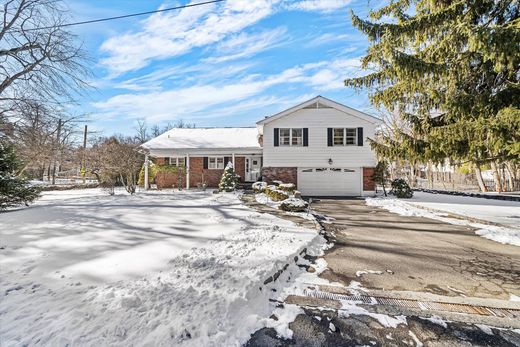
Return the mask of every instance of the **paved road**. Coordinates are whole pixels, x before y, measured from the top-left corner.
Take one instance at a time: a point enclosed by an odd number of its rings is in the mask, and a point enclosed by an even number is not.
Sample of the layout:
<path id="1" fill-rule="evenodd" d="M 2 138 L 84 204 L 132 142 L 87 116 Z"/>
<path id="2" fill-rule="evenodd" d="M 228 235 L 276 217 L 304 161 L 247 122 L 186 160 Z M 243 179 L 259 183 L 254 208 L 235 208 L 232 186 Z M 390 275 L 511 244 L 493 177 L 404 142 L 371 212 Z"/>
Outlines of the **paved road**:
<path id="1" fill-rule="evenodd" d="M 448 224 L 426 218 L 400 216 L 375 207 L 366 206 L 364 200 L 349 199 L 343 200 L 324 199 L 313 203 L 313 208 L 319 212 L 336 219 L 325 228 L 335 233 L 335 246 L 325 256 L 329 269 L 322 277 L 348 285 L 353 280 L 361 283 L 363 287 L 380 290 L 425 292 L 446 296 L 462 296 L 510 300 L 510 293 L 520 297 L 520 247 L 505 245 L 474 235 L 474 230 L 468 227 Z"/>

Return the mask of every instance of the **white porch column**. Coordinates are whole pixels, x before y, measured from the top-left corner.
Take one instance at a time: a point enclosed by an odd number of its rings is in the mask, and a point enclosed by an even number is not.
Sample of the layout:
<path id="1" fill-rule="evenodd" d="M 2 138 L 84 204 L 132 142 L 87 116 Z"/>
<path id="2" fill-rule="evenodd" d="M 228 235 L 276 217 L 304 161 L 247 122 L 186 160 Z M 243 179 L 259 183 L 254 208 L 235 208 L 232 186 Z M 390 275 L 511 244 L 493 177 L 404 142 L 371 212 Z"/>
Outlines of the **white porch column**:
<path id="1" fill-rule="evenodd" d="M 149 155 L 147 154 L 145 154 L 144 171 L 144 189 L 147 190 L 148 190 L 149 186 L 148 178 L 149 162 Z"/>
<path id="2" fill-rule="evenodd" d="M 235 163 L 235 153 L 232 153 L 232 161 L 233 169 L 236 170 Z"/>
<path id="3" fill-rule="evenodd" d="M 190 158 L 188 153 L 186 156 L 186 189 L 189 189 L 190 187 Z"/>

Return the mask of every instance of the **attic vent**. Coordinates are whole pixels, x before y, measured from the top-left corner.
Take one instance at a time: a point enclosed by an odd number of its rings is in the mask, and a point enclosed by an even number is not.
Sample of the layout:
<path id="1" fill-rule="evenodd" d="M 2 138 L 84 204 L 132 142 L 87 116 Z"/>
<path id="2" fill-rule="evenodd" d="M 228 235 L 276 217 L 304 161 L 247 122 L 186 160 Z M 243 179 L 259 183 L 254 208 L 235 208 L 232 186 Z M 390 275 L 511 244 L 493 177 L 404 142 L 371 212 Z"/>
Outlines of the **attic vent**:
<path id="1" fill-rule="evenodd" d="M 319 102 L 315 102 L 303 108 L 308 109 L 319 109 L 326 108 L 330 108 L 332 107 L 323 104 Z"/>

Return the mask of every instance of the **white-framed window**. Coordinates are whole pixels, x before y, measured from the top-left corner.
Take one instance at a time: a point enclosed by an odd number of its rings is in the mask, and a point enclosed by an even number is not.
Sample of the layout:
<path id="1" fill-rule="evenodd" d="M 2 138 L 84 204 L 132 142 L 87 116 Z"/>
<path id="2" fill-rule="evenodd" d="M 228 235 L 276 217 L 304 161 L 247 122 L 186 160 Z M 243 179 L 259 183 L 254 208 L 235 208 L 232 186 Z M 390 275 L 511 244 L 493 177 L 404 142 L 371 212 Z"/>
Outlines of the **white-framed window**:
<path id="1" fill-rule="evenodd" d="M 333 131 L 333 145 L 335 146 L 357 145 L 357 129 L 355 128 L 334 128 Z"/>
<path id="2" fill-rule="evenodd" d="M 291 129 L 289 128 L 280 128 L 279 131 L 279 142 L 280 146 L 290 146 L 290 139 Z"/>
<path id="3" fill-rule="evenodd" d="M 295 128 L 291 129 L 291 146 L 302 146 L 303 144 L 303 128 Z"/>
<path id="4" fill-rule="evenodd" d="M 169 157 L 169 165 L 178 167 L 183 166 L 185 166 L 185 157 Z"/>
<path id="5" fill-rule="evenodd" d="M 224 157 L 208 157 L 208 169 L 224 169 Z"/>
<path id="6" fill-rule="evenodd" d="M 343 128 L 334 128 L 333 131 L 333 145 L 336 146 L 340 146 L 344 145 L 344 135 L 345 129 Z"/>
<path id="7" fill-rule="evenodd" d="M 345 145 L 356 145 L 357 143 L 357 129 L 355 128 L 346 128 L 345 131 Z"/>
<path id="8" fill-rule="evenodd" d="M 303 128 L 280 128 L 279 131 L 279 145 L 282 146 L 302 146 L 303 144 Z"/>

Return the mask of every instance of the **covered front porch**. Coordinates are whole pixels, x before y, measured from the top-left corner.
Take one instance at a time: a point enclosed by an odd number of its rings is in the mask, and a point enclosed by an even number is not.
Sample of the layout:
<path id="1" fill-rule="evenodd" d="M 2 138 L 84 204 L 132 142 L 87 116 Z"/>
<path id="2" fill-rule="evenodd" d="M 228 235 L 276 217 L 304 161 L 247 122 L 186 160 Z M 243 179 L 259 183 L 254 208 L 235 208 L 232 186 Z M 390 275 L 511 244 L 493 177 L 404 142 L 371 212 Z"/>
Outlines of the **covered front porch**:
<path id="1" fill-rule="evenodd" d="M 167 188 L 186 188 L 217 187 L 225 168 L 228 163 L 232 163 L 236 173 L 241 177 L 241 182 L 255 182 L 261 178 L 262 158 L 262 151 L 257 149 L 239 150 L 196 150 L 186 151 L 164 150 L 149 150 L 145 153 L 144 180 L 144 188 L 149 189 L 152 183 L 156 184 L 158 189 Z M 151 162 L 153 162 L 157 172 L 151 183 L 148 172 L 149 173 Z"/>

